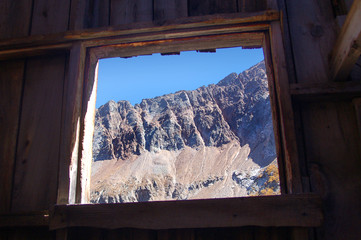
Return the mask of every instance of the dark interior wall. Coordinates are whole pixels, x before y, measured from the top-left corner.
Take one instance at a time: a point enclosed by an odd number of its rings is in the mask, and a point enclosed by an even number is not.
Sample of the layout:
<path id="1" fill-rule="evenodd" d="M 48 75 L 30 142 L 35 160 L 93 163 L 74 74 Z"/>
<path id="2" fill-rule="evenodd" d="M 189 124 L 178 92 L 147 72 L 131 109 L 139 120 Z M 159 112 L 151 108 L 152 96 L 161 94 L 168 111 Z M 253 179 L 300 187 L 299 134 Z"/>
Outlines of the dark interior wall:
<path id="1" fill-rule="evenodd" d="M 64 87 L 68 66 L 68 53 L 2 61 L 0 65 L 0 182 L 5 183 L 0 185 L 0 213 L 44 210 L 56 203 L 60 141 L 61 136 Z M 325 225 L 315 232 L 319 239 L 357 239 L 361 234 L 361 207 L 359 203 L 361 199 L 361 180 L 360 137 L 356 117 L 357 113 L 352 103 L 352 98 L 341 99 L 331 97 L 327 99 L 307 101 L 294 100 L 300 157 L 303 168 L 304 190 L 320 193 L 324 201 Z M 153 22 L 160 25 L 172 19 L 221 13 L 249 12 L 268 9 L 267 4 L 275 1 L 229 0 L 94 0 L 68 0 L 64 1 L 34 0 L 2 0 L 0 4 L 0 39 L 7 39 L 32 35 L 53 33 L 97 27 L 102 27 L 139 22 Z M 279 0 L 278 4 L 284 15 L 284 40 L 291 83 L 326 83 L 330 81 L 328 59 L 337 35 L 337 29 L 330 0 Z M 233 238 L 243 236 L 247 239 L 273 239 L 264 237 L 272 230 L 260 228 L 245 229 L 224 231 L 223 234 L 233 232 Z M 293 231 L 272 229 L 274 239 L 291 237 Z M 198 239 L 217 239 L 211 230 L 199 230 Z M 29 231 L 25 229 L 14 235 L 14 231 L 8 230 L 6 234 L 14 239 L 24 238 Z M 156 232 L 157 239 L 166 239 L 167 234 L 183 234 L 180 230 L 161 233 Z M 93 231 L 105 235 L 114 236 L 121 233 L 116 231 L 106 232 Z M 41 228 L 41 238 L 53 238 L 54 234 L 46 235 Z M 80 229 L 70 232 L 75 235 L 84 230 Z M 148 237 L 142 239 L 154 239 L 154 232 Z M 139 233 L 131 231 L 133 235 Z"/>

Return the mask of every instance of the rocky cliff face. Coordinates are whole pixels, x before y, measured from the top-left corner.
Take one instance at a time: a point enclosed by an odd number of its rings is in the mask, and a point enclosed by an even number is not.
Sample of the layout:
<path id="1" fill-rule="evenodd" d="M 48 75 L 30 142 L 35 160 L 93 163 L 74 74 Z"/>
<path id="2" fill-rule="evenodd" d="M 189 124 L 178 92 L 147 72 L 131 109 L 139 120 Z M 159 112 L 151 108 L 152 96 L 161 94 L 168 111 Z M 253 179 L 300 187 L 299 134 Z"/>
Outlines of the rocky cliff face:
<path id="1" fill-rule="evenodd" d="M 276 157 L 269 97 L 264 61 L 240 74 L 232 73 L 215 85 L 204 86 L 192 91 L 182 91 L 150 99 L 146 99 L 133 107 L 128 101 L 110 101 L 97 110 L 93 143 L 92 202 L 119 202 L 220 197 L 241 196 L 260 193 L 268 187 L 274 192 L 279 191 L 278 180 L 269 182 L 270 177 L 278 175 L 277 168 L 270 169 Z"/>

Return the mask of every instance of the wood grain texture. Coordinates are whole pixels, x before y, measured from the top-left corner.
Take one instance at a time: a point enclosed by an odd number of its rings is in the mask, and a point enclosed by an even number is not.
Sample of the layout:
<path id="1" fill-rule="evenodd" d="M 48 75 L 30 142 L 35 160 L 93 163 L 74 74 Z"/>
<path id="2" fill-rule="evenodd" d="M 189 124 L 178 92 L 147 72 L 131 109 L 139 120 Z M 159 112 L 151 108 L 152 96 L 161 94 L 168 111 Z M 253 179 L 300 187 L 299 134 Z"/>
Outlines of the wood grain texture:
<path id="1" fill-rule="evenodd" d="M 154 20 L 158 22 L 159 23 L 163 21 L 170 20 L 170 19 L 183 18 L 188 16 L 188 1 L 186 0 L 154 0 Z"/>
<path id="2" fill-rule="evenodd" d="M 92 18 L 93 17 L 90 13 L 90 9 L 93 1 L 85 0 L 71 0 L 70 2 L 70 6 L 69 23 L 68 30 L 79 30 L 87 28 L 92 25 L 91 24 Z"/>
<path id="3" fill-rule="evenodd" d="M 267 0 L 256 0 L 258 1 L 252 0 L 237 0 L 238 2 L 238 11 L 241 12 L 250 12 L 263 11 L 267 9 Z"/>
<path id="4" fill-rule="evenodd" d="M 109 26 L 110 22 L 110 0 L 94 0 L 93 3 L 93 7 L 91 11 L 92 19 L 92 25 L 90 25 L 94 28 L 99 27 L 105 27 Z"/>
<path id="5" fill-rule="evenodd" d="M 204 36 L 189 38 L 184 38 L 164 40 L 154 41 L 148 41 L 125 44 L 117 44 L 104 47 L 93 48 L 92 51 L 98 58 L 121 57 L 128 57 L 142 55 L 147 55 L 155 53 L 169 53 L 183 51 L 197 50 L 212 49 L 228 47 L 235 47 L 239 46 L 246 47 L 260 47 L 262 43 L 263 37 L 262 33 L 238 33 L 233 34 L 229 34 L 210 36 Z"/>
<path id="6" fill-rule="evenodd" d="M 296 80 L 298 83 L 311 82 L 327 82 L 329 79 L 329 64 L 328 57 L 334 45 L 336 37 L 336 27 L 332 10 L 331 1 L 303 0 L 305 1 L 290 0 L 292 1 L 284 1 L 285 5 L 284 13 L 287 14 L 288 23 L 292 45 L 292 51 L 294 56 L 295 70 L 297 78 Z"/>
<path id="7" fill-rule="evenodd" d="M 12 207 L 12 212 L 27 211 L 35 211 L 48 209 L 52 204 L 56 203 L 57 182 L 59 153 L 60 133 L 62 105 L 64 73 L 65 63 L 65 55 L 56 56 L 41 57 L 28 60 L 26 70 L 23 100 L 19 132 L 18 146 L 16 154 L 16 163 L 13 192 Z"/>
<path id="8" fill-rule="evenodd" d="M 272 55 L 271 50 L 271 42 L 269 34 L 264 34 L 263 48 L 265 60 L 265 65 L 267 76 L 269 93 L 271 106 L 272 118 L 273 128 L 275 140 L 275 147 L 277 155 L 277 159 L 279 174 L 281 193 L 283 194 L 287 193 L 287 183 L 286 179 L 287 177 L 285 169 L 285 161 L 283 152 L 282 133 L 281 122 L 280 118 L 277 93 L 275 75 L 275 71 L 273 63 Z"/>
<path id="9" fill-rule="evenodd" d="M 359 58 L 361 54 L 361 0 L 355 0 L 348 14 L 345 22 L 339 34 L 332 53 L 331 62 L 330 66 L 332 79 L 336 81 L 343 81 L 347 80 L 349 76 L 352 69 Z"/>
<path id="10" fill-rule="evenodd" d="M 279 20 L 280 15 L 278 11 L 265 11 L 263 12 L 229 14 L 195 17 L 190 17 L 183 19 L 178 19 L 167 21 L 164 25 L 160 26 L 153 22 L 147 23 L 137 23 L 126 25 L 121 25 L 114 27 L 110 27 L 103 29 L 94 29 L 83 31 L 69 31 L 64 33 L 41 35 L 32 36 L 25 38 L 17 38 L 4 40 L 0 40 L 0 56 L 3 50 L 4 51 L 19 49 L 20 52 L 25 49 L 37 47 L 44 47 L 44 45 L 56 45 L 78 41 L 94 40 L 102 38 L 112 38 L 116 37 L 121 38 L 131 38 L 135 41 L 138 40 L 130 35 L 136 34 L 140 35 L 147 34 L 161 35 L 164 40 L 165 35 L 170 38 L 169 34 L 176 32 L 185 32 L 199 28 L 213 28 L 218 27 L 219 29 L 229 27 L 237 24 L 239 29 L 244 29 L 244 31 L 257 31 L 266 30 L 263 28 L 257 28 L 258 25 L 269 26 L 269 22 Z"/>
<path id="11" fill-rule="evenodd" d="M 237 12 L 237 0 L 201 0 L 203 1 L 195 0 L 188 0 L 188 12 L 189 16 L 197 16 L 208 15 L 224 13 L 233 13 Z"/>
<path id="12" fill-rule="evenodd" d="M 65 81 L 62 122 L 61 131 L 60 157 L 59 170 L 58 191 L 57 204 L 62 204 L 75 203 L 76 188 L 79 145 L 80 139 L 80 122 L 82 102 L 83 86 L 83 81 L 85 64 L 86 52 L 85 47 L 80 43 L 76 43 L 70 51 L 69 61 L 67 69 L 67 73 Z"/>
<path id="13" fill-rule="evenodd" d="M 57 1 L 39 0 L 34 0 L 34 7 L 32 19 L 31 30 L 31 35 L 46 34 L 61 32 L 68 30 L 69 17 L 70 7 L 70 0 Z"/>
<path id="14" fill-rule="evenodd" d="M 0 213 L 6 213 L 10 212 L 13 175 L 15 162 L 16 142 L 17 142 L 18 128 L 21 108 L 20 107 L 23 85 L 23 78 L 25 61 L 23 60 L 0 62 L 0 137 L 0 167 L 1 171 L 0 178 Z"/>
<path id="15" fill-rule="evenodd" d="M 153 21 L 153 0 L 134 0 L 130 1 L 126 0 L 111 0 L 110 9 L 110 25 L 128 24 L 138 22 L 149 22 Z"/>
<path id="16" fill-rule="evenodd" d="M 287 193 L 302 193 L 302 185 L 300 173 L 300 166 L 295 129 L 294 114 L 292 107 L 291 97 L 289 93 L 289 82 L 288 78 L 287 65 L 285 57 L 280 23 L 274 21 L 271 25 L 270 35 L 272 63 L 274 71 L 274 75 L 276 86 L 277 96 L 280 118 L 280 124 L 282 135 L 282 150 L 284 162 L 284 168 L 287 185 Z"/>
<path id="17" fill-rule="evenodd" d="M 85 63 L 85 68 L 83 86 L 82 107 L 81 112 L 80 125 L 79 148 L 77 170 L 76 203 L 90 203 L 90 178 L 91 174 L 92 152 L 92 145 L 93 139 L 96 104 L 97 85 L 98 75 L 98 60 L 92 52 L 90 52 L 87 57 Z"/>
<path id="18" fill-rule="evenodd" d="M 2 0 L 0 3 L 0 39 L 5 39 L 17 37 L 23 37 L 28 35 L 31 21 L 32 8 L 33 0 L 16 0 L 18 1 L 10 0 Z"/>
<path id="19" fill-rule="evenodd" d="M 328 82 L 324 83 L 308 83 L 290 84 L 290 93 L 294 99 L 304 101 L 316 101 L 321 99 L 325 100 L 329 100 L 350 99 L 356 97 L 361 96 L 361 84 L 358 82 Z"/>
<path id="20" fill-rule="evenodd" d="M 82 226 L 112 229 L 126 227 L 149 229 L 195 228 L 249 226 L 318 226 L 322 223 L 321 203 L 318 197 L 310 195 L 283 195 L 285 196 L 254 197 L 223 199 L 190 200 L 186 201 L 153 202 L 118 204 L 69 205 L 57 205 L 51 215 L 50 229 L 55 229 L 67 227 Z"/>
<path id="21" fill-rule="evenodd" d="M 337 102 L 320 102 L 304 103 L 302 111 L 306 154 L 309 168 L 312 191 L 320 194 L 323 198 L 324 206 L 325 221 L 322 229 L 319 229 L 319 235 L 324 239 L 336 240 L 337 239 L 356 239 L 361 235 L 360 223 L 361 205 L 359 204 L 361 197 L 361 192 L 356 190 L 361 188 L 361 172 L 360 147 L 360 142 L 357 130 L 357 122 L 354 107 L 350 101 L 339 101 Z"/>
<path id="22" fill-rule="evenodd" d="M 49 224 L 49 212 L 47 211 L 42 211 L 38 212 L 30 212 L 14 214 L 1 214 L 0 217 L 0 227 L 25 227 L 44 226 L 48 226 Z"/>

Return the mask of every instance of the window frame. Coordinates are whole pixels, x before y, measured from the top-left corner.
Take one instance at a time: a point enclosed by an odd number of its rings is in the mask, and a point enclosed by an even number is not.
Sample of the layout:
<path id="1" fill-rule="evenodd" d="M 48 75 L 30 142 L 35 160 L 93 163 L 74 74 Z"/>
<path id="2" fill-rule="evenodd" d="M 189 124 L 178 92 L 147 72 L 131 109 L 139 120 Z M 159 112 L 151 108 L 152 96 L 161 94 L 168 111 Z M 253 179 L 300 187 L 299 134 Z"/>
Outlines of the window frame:
<path id="1" fill-rule="evenodd" d="M 282 199 L 283 195 L 302 192 L 294 122 L 287 70 L 281 29 L 280 14 L 274 10 L 251 14 L 232 14 L 191 18 L 163 26 L 126 25 L 121 28 L 126 30 L 109 29 L 93 35 L 94 37 L 73 43 L 70 50 L 68 75 L 65 88 L 66 98 L 64 105 L 65 112 L 62 147 L 65 152 L 64 157 L 66 161 L 59 167 L 59 177 L 58 204 L 84 204 L 89 203 L 90 193 L 90 177 L 92 136 L 94 125 L 98 59 L 110 57 L 127 57 L 157 53 L 167 53 L 194 50 L 204 50 L 228 47 L 263 48 L 268 79 L 273 123 L 281 186 L 281 195 L 273 199 Z M 182 212 L 192 218 L 192 200 Z M 221 205 L 229 203 L 230 199 L 218 199 L 214 202 Z M 166 206 L 178 206 L 176 202 L 158 202 Z M 238 201 L 241 205 L 245 198 L 236 198 L 230 201 Z M 138 208 L 127 204 L 127 211 Z M 228 226 L 215 223 L 212 227 L 223 226 Z M 197 200 L 205 203 L 210 200 Z"/>

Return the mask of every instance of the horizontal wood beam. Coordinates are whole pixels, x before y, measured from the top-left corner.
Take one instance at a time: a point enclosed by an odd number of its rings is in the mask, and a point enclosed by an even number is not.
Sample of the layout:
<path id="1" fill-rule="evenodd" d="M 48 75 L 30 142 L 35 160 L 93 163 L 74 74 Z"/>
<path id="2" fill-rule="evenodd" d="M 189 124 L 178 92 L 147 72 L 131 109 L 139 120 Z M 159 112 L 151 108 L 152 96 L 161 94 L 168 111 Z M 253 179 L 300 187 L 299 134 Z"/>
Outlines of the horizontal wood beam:
<path id="1" fill-rule="evenodd" d="M 4 58 L 2 55 L 9 57 L 10 54 L 15 55 L 39 50 L 39 48 L 44 49 L 58 48 L 61 44 L 72 43 L 78 41 L 82 41 L 87 46 L 98 46 L 102 44 L 113 44 L 126 43 L 132 41 L 137 41 L 171 39 L 182 37 L 188 37 L 204 35 L 221 34 L 224 27 L 223 32 L 232 32 L 233 27 L 235 32 L 250 31 L 261 31 L 267 29 L 270 22 L 279 20 L 280 15 L 278 11 L 270 10 L 261 12 L 245 13 L 224 14 L 196 17 L 191 17 L 162 22 L 136 23 L 103 28 L 90 29 L 78 31 L 69 31 L 55 34 L 37 35 L 26 37 L 0 40 L 0 58 Z"/>
<path id="2" fill-rule="evenodd" d="M 358 82 L 328 82 L 324 83 L 298 83 L 290 85 L 290 93 L 293 98 L 297 100 L 306 101 L 311 101 L 323 99 L 333 99 L 333 100 L 342 98 L 344 99 L 348 99 L 356 97 L 361 96 L 361 84 Z"/>
<path id="3" fill-rule="evenodd" d="M 28 227 L 39 226 L 48 226 L 49 224 L 49 211 L 40 211 L 38 212 L 19 213 L 13 214 L 8 214 L 0 215 L 0 227 L 23 227 L 30 226 Z"/>
<path id="4" fill-rule="evenodd" d="M 57 229 L 69 227 L 94 227 L 111 229 L 122 228 L 159 229 L 188 228 L 229 227 L 244 226 L 281 227 L 288 226 L 311 227 L 316 227 L 322 224 L 323 218 L 321 207 L 321 200 L 318 196 L 307 194 L 301 195 L 288 195 L 219 199 L 194 200 L 180 201 L 148 202 L 115 204 L 59 205 L 55 206 L 52 212 L 50 222 L 50 229 Z"/>
<path id="5" fill-rule="evenodd" d="M 354 0 L 353 4 L 347 16 L 337 40 L 332 53 L 331 62 L 331 75 L 334 81 L 346 81 L 354 65 L 357 61 L 360 56 L 361 52 L 361 0 Z"/>
<path id="6" fill-rule="evenodd" d="M 210 36 L 193 37 L 172 39 L 163 40 L 149 41 L 134 43 L 115 44 L 113 45 L 91 48 L 91 52 L 95 54 L 98 59 L 102 58 L 121 57 L 129 57 L 143 55 L 150 55 L 156 53 L 170 53 L 182 51 L 200 50 L 213 48 L 214 49 L 220 48 L 235 47 L 241 46 L 244 47 L 261 48 L 263 43 L 264 33 L 260 32 L 254 33 L 234 33 Z"/>

